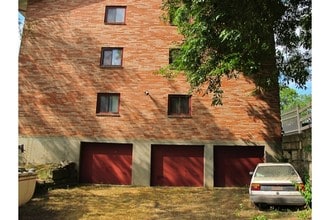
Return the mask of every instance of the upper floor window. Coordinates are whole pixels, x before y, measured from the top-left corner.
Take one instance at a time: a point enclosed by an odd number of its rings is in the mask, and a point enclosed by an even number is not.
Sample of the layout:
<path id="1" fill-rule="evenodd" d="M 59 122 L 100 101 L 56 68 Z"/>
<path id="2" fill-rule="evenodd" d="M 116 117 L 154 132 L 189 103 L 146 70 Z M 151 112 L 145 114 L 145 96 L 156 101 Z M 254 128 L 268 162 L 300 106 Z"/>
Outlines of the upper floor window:
<path id="1" fill-rule="evenodd" d="M 123 48 L 119 48 L 103 47 L 101 50 L 101 64 L 99 64 L 103 67 L 121 67 L 122 65 L 122 60 Z"/>
<path id="2" fill-rule="evenodd" d="M 105 17 L 104 23 L 105 22 L 107 24 L 125 24 L 125 20 L 126 8 L 125 6 L 106 6 Z"/>
<path id="3" fill-rule="evenodd" d="M 169 51 L 169 64 L 172 64 L 178 55 L 178 54 L 180 51 L 180 49 L 178 48 L 170 48 Z"/>
<path id="4" fill-rule="evenodd" d="M 169 66 L 171 70 L 175 70 L 176 68 L 174 63 L 177 58 L 178 54 L 179 54 L 180 50 L 179 48 L 170 48 L 169 51 Z"/>
<path id="5" fill-rule="evenodd" d="M 101 114 L 103 113 L 108 114 L 113 114 L 118 115 L 119 113 L 119 102 L 120 94 L 118 93 L 98 93 L 97 96 L 97 102 L 96 113 Z"/>
<path id="6" fill-rule="evenodd" d="M 168 115 L 171 116 L 180 116 L 178 117 L 185 116 L 183 117 L 191 116 L 191 95 L 169 95 L 168 98 Z"/>

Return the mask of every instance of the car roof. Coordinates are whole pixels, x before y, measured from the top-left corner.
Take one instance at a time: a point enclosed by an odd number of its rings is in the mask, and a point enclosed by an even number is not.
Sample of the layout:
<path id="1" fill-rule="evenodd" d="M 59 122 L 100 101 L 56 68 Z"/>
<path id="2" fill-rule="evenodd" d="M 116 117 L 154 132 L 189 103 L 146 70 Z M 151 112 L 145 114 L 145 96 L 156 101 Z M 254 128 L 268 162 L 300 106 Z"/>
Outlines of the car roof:
<path id="1" fill-rule="evenodd" d="M 288 163 L 260 163 L 256 166 L 292 166 L 292 164 Z"/>

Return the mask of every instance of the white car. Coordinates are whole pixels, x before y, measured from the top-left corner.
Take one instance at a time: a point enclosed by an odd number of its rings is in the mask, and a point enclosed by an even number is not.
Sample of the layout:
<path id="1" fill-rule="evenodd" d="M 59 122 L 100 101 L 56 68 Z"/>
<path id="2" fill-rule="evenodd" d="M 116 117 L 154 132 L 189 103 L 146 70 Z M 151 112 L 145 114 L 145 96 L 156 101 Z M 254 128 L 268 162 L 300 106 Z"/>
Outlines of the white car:
<path id="1" fill-rule="evenodd" d="M 295 169 L 290 163 L 259 163 L 256 167 L 252 175 L 249 191 L 250 198 L 255 205 L 261 209 L 271 206 L 304 206 L 306 201 L 299 190 L 304 188 L 303 182 L 297 171 Z"/>

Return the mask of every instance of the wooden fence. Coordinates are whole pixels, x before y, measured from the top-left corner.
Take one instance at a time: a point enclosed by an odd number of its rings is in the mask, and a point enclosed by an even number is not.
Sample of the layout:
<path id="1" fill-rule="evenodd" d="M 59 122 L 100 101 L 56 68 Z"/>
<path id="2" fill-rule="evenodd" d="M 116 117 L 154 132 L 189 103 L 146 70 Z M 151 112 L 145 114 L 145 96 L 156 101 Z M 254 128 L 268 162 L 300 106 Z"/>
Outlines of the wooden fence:
<path id="1" fill-rule="evenodd" d="M 312 124 L 312 113 L 311 102 L 310 104 L 302 108 L 297 107 L 292 110 L 286 112 L 281 114 L 282 129 L 283 135 L 288 135 L 297 133 L 301 133 L 303 130 L 311 128 Z"/>
<path id="2" fill-rule="evenodd" d="M 307 172 L 311 179 L 312 173 L 312 152 L 311 131 L 312 127 L 311 104 L 310 104 L 305 107 L 301 108 L 298 107 L 292 110 L 286 112 L 281 115 L 282 127 L 283 134 L 282 143 L 283 156 L 288 162 L 292 163 L 301 175 Z"/>

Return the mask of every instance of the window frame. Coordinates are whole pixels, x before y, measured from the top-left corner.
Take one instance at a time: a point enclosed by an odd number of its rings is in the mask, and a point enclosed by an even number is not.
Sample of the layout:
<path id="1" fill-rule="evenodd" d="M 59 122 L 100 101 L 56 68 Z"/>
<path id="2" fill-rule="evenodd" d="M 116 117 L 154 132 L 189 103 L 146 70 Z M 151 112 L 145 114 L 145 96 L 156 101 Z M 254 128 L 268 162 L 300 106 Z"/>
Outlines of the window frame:
<path id="1" fill-rule="evenodd" d="M 123 66 L 123 48 L 121 47 L 102 47 L 101 49 L 101 53 L 100 66 L 103 68 L 122 68 Z M 104 52 L 109 51 L 111 51 L 113 53 L 114 50 L 119 50 L 121 51 L 120 64 L 121 65 L 115 65 L 111 63 L 111 65 L 105 65 L 104 62 Z M 112 57 L 111 55 L 111 59 L 112 61 Z"/>
<path id="2" fill-rule="evenodd" d="M 105 11 L 104 24 L 109 25 L 125 25 L 126 23 L 126 14 L 127 6 L 118 6 L 110 5 L 105 7 Z M 118 22 L 114 21 L 108 21 L 108 17 L 109 9 L 124 9 L 124 17 L 123 21 Z M 115 18 L 116 20 L 116 15 Z"/>
<path id="3" fill-rule="evenodd" d="M 97 94 L 96 111 L 96 115 L 101 116 L 119 116 L 120 108 L 120 93 L 112 92 L 100 92 L 98 93 Z M 109 99 L 114 96 L 118 97 L 117 109 L 116 113 L 115 111 L 101 111 L 101 97 L 103 97 L 105 96 Z M 108 102 L 107 105 L 109 105 Z"/>
<path id="4" fill-rule="evenodd" d="M 192 112 L 191 95 L 183 94 L 169 94 L 168 97 L 168 108 L 167 113 L 168 117 L 173 117 L 188 118 L 192 117 Z M 188 113 L 182 113 L 182 110 L 183 106 L 179 102 L 179 112 L 172 112 L 172 108 L 171 103 L 172 103 L 171 99 L 175 98 L 179 98 L 179 100 L 184 99 L 182 98 L 187 99 L 188 103 L 187 102 L 188 109 Z M 180 102 L 182 101 L 178 101 Z"/>

